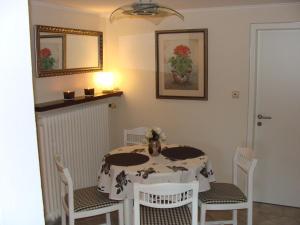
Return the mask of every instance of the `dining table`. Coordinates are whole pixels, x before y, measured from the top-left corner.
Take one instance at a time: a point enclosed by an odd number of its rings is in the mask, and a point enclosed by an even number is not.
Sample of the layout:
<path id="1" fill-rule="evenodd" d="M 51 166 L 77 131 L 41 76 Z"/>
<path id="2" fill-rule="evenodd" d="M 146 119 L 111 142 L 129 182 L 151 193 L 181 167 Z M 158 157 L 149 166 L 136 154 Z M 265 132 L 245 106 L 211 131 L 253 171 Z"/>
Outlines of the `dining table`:
<path id="1" fill-rule="evenodd" d="M 98 174 L 98 191 L 108 193 L 111 199 L 124 201 L 124 219 L 125 225 L 132 225 L 133 183 L 155 184 L 153 183 L 181 183 L 190 182 L 195 180 L 199 182 L 199 192 L 210 190 L 210 182 L 214 182 L 215 180 L 211 162 L 206 154 L 202 150 L 189 146 L 174 144 L 162 144 L 161 153 L 156 156 L 151 155 L 148 150 L 148 145 L 144 144 L 139 145 L 123 146 L 112 150 L 103 157 Z"/>

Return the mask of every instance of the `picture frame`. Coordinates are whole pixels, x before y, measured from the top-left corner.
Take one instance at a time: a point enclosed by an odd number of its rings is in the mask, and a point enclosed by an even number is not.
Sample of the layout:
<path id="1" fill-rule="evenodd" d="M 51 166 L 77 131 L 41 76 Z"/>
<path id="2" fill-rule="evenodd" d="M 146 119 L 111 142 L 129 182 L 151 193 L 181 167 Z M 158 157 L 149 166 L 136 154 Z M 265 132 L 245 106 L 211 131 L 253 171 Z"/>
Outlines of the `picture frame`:
<path id="1" fill-rule="evenodd" d="M 37 77 L 64 76 L 64 75 L 83 74 L 101 71 L 103 70 L 103 32 L 99 31 L 61 27 L 48 26 L 44 25 L 34 25 L 35 37 L 35 70 Z M 61 56 L 62 61 L 58 63 L 59 67 L 49 68 L 41 67 L 41 58 L 40 56 L 41 44 L 48 44 L 51 42 L 56 42 L 62 51 L 59 50 L 57 55 Z"/>
<path id="2" fill-rule="evenodd" d="M 39 71 L 54 71 L 61 70 L 65 69 L 65 50 L 66 42 L 65 35 L 53 34 L 55 35 L 40 35 L 39 55 L 38 58 Z"/>
<path id="3" fill-rule="evenodd" d="M 186 30 L 161 30 L 155 32 L 156 62 L 156 98 L 163 99 L 175 99 L 198 100 L 208 100 L 208 29 L 190 29 Z"/>

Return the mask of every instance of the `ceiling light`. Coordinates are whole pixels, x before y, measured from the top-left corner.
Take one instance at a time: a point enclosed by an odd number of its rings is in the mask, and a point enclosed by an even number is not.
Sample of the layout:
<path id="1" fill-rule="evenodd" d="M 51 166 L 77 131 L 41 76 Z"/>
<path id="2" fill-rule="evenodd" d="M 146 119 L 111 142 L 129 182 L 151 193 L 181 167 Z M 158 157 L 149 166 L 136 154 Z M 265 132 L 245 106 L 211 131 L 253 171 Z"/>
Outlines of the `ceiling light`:
<path id="1" fill-rule="evenodd" d="M 149 0 L 149 2 L 142 2 L 142 0 L 139 0 L 139 2 L 133 3 L 129 5 L 125 5 L 118 8 L 111 13 L 110 18 L 110 22 L 113 22 L 114 20 L 123 18 L 128 17 L 134 18 L 141 17 L 146 19 L 156 17 L 161 17 L 176 16 L 183 20 L 184 20 L 184 16 L 175 10 L 165 6 L 163 6 L 157 3 L 153 3 L 152 0 Z"/>

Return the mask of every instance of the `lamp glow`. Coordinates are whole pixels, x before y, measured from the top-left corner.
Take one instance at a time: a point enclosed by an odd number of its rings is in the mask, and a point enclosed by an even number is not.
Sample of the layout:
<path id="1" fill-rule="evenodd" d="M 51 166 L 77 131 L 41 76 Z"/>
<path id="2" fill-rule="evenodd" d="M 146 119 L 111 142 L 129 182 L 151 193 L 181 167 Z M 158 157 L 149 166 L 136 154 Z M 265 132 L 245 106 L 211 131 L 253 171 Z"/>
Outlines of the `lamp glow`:
<path id="1" fill-rule="evenodd" d="M 96 78 L 96 82 L 101 88 L 103 93 L 109 93 L 113 92 L 114 88 L 114 74 L 111 72 L 101 72 L 97 74 Z"/>

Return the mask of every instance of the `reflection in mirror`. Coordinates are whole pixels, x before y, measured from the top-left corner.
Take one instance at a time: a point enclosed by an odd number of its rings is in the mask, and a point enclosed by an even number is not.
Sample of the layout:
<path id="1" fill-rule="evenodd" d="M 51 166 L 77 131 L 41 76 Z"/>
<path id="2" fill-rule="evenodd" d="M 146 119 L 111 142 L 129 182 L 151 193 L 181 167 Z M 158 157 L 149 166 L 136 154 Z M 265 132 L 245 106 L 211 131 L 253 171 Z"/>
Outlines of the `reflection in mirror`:
<path id="1" fill-rule="evenodd" d="M 97 67 L 99 59 L 98 58 L 98 52 L 94 50 L 98 48 L 98 37 L 94 36 L 89 36 L 75 35 L 69 34 L 71 35 L 67 35 L 67 40 L 66 40 L 68 44 L 66 50 L 68 53 L 68 55 L 66 63 L 66 67 L 69 68 L 95 67 Z"/>
<path id="2" fill-rule="evenodd" d="M 53 34 L 42 34 L 44 35 L 40 35 L 40 48 L 39 52 L 40 62 L 40 70 L 61 70 L 65 68 L 65 35 Z"/>
<path id="3" fill-rule="evenodd" d="M 101 32 L 66 28 L 64 28 L 36 25 L 36 67 L 39 77 L 64 75 L 69 74 L 90 72 L 102 70 L 103 60 L 103 49 L 102 38 L 103 40 L 102 32 Z"/>

